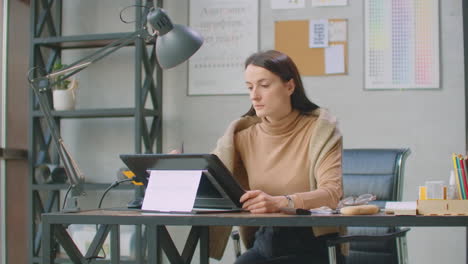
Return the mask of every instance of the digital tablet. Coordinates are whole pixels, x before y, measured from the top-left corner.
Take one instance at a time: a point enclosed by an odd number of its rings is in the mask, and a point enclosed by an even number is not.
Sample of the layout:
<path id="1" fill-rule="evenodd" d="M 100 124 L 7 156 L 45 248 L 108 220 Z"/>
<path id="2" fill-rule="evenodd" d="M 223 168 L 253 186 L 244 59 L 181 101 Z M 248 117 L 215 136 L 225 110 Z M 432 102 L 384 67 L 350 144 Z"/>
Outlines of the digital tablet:
<path id="1" fill-rule="evenodd" d="M 200 210 L 211 209 L 230 209 L 239 210 L 243 207 L 239 201 L 241 197 L 245 192 L 219 158 L 213 154 L 121 154 L 120 158 L 136 176 L 138 181 L 142 182 L 147 186 L 149 174 L 148 170 L 202 170 L 206 171 L 202 175 L 196 197 L 194 208 L 199 208 Z"/>

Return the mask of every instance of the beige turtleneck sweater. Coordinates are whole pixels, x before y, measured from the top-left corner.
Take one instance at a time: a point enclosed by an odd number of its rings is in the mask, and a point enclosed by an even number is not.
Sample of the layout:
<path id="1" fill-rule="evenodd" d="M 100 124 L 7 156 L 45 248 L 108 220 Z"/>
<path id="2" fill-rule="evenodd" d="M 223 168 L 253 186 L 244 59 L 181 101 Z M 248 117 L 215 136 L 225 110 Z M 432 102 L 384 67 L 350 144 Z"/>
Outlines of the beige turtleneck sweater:
<path id="1" fill-rule="evenodd" d="M 342 194 L 341 181 L 341 159 L 342 137 L 337 125 L 336 120 L 327 110 L 320 108 L 303 115 L 299 115 L 295 111 L 290 118 L 294 120 L 298 119 L 298 124 L 309 124 L 309 129 L 300 129 L 299 134 L 293 134 L 285 137 L 284 150 L 278 150 L 282 153 L 274 157 L 281 163 L 276 165 L 274 158 L 266 160 L 273 148 L 268 148 L 269 142 L 264 142 L 263 154 L 258 154 L 259 161 L 249 161 L 255 166 L 248 166 L 250 170 L 255 169 L 256 162 L 268 170 L 264 173 L 251 171 L 252 175 L 248 174 L 245 162 L 249 162 L 247 158 L 243 161 L 236 146 L 241 140 L 235 137 L 241 137 L 244 132 L 247 136 L 250 130 L 255 131 L 266 124 L 259 125 L 266 121 L 254 116 L 243 117 L 232 122 L 227 128 L 225 133 L 218 141 L 213 153 L 218 156 L 244 189 L 250 189 L 251 184 L 260 184 L 261 176 L 257 182 L 256 175 L 262 175 L 269 177 L 268 181 L 264 180 L 264 190 L 277 189 L 272 194 L 277 192 L 281 194 L 292 194 L 296 207 L 311 208 L 326 205 L 334 208 Z M 210 239 L 210 257 L 221 259 L 227 244 L 232 227 L 226 226 L 211 226 L 209 231 Z M 240 229 L 241 237 L 247 247 L 251 247 L 254 237 L 255 228 L 241 226 Z M 299 156 L 307 161 L 301 174 L 292 171 L 288 165 L 296 162 Z M 316 236 L 339 231 L 339 227 L 312 227 Z M 276 184 L 275 181 L 283 179 L 289 177 L 292 181 L 287 191 L 283 184 Z M 305 139 L 310 145 L 299 143 L 298 139 Z M 298 148 L 289 148 L 289 144 L 296 144 Z M 300 125 L 295 126 L 290 125 L 292 130 L 298 129 Z M 258 150 L 252 146 L 251 153 Z M 251 139 L 257 143 L 256 137 Z M 265 164 L 274 165 L 271 168 Z M 268 140 L 268 136 L 261 140 Z M 280 165 L 283 169 L 277 170 Z M 286 190 L 277 190 L 282 187 Z M 302 154 L 298 154 L 301 150 Z"/>
<path id="2" fill-rule="evenodd" d="M 342 194 L 341 187 L 341 168 L 342 142 L 340 141 L 333 147 L 322 161 L 315 169 L 316 184 L 317 190 L 310 190 L 310 182 L 309 178 L 310 162 L 308 154 L 311 137 L 310 136 L 316 124 L 317 116 L 309 115 L 302 115 L 295 109 L 280 121 L 271 122 L 264 117 L 261 122 L 247 128 L 236 133 L 234 139 L 235 147 L 246 170 L 248 177 L 248 188 L 252 190 L 258 189 L 274 196 L 290 194 L 294 201 L 295 207 L 309 209 L 324 206 L 335 208 Z"/>

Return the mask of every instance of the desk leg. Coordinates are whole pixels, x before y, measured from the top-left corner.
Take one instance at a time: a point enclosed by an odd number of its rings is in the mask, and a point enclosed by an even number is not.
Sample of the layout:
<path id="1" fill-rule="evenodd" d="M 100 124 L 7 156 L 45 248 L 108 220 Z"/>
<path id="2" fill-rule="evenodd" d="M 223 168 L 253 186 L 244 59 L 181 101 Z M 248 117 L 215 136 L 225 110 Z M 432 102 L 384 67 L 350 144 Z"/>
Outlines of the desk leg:
<path id="1" fill-rule="evenodd" d="M 148 262 L 149 264 L 162 263 L 161 260 L 161 248 L 159 238 L 160 236 L 158 231 L 158 227 L 155 225 L 147 225 L 146 228 L 146 235 L 148 250 Z"/>
<path id="2" fill-rule="evenodd" d="M 52 244 L 54 240 L 53 239 L 53 228 L 47 221 L 43 220 L 42 223 L 42 263 L 45 264 L 53 263 L 54 258 L 52 250 L 53 245 Z"/>
<path id="3" fill-rule="evenodd" d="M 60 224 L 56 224 L 51 227 L 51 230 L 53 227 L 53 234 L 56 239 L 57 239 L 58 243 L 62 246 L 72 262 L 76 264 L 79 264 L 86 263 L 85 259 L 80 251 L 70 236 L 66 229 L 64 225 Z M 51 242 L 52 244 L 53 242 L 53 238 Z M 52 259 L 56 257 L 54 255 Z"/>
<path id="4" fill-rule="evenodd" d="M 200 240 L 200 264 L 209 264 L 209 228 L 196 226 L 192 227 L 181 255 L 179 253 L 170 235 L 165 226 L 148 225 L 146 229 L 147 234 L 148 256 L 148 263 L 161 263 L 161 254 L 163 249 L 169 261 L 169 262 L 175 264 L 190 263 L 197 245 L 198 240 Z"/>
<path id="5" fill-rule="evenodd" d="M 147 234 L 144 234 L 143 231 L 142 225 L 136 225 L 135 228 L 135 262 L 138 263 L 144 263 L 144 258 L 146 254 L 146 246 L 147 246 L 146 242 L 147 238 Z"/>
<path id="6" fill-rule="evenodd" d="M 209 227 L 205 226 L 206 227 L 200 227 L 200 264 L 209 264 Z"/>
<path id="7" fill-rule="evenodd" d="M 111 239 L 110 243 L 111 251 L 111 263 L 114 264 L 119 264 L 120 262 L 120 230 L 119 225 L 112 225 L 111 228 Z"/>
<path id="8" fill-rule="evenodd" d="M 85 259 L 89 260 L 97 258 L 108 235 L 111 230 L 112 226 L 113 225 L 101 224 L 98 229 L 85 255 Z"/>

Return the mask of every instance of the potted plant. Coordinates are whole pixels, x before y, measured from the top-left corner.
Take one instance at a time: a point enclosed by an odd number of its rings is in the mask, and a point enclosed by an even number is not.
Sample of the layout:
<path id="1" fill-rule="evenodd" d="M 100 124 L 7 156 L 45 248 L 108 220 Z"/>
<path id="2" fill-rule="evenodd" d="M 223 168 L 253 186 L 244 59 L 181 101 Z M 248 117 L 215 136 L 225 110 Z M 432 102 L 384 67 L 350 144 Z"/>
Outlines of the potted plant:
<path id="1" fill-rule="evenodd" d="M 76 96 L 75 94 L 78 83 L 75 78 L 69 79 L 63 79 L 64 75 L 62 74 L 56 76 L 52 82 L 56 84 L 52 87 L 53 99 L 53 106 L 55 110 L 59 111 L 68 110 L 72 110 L 75 108 L 76 100 Z M 67 65 L 61 63 L 59 58 L 54 64 L 53 68 L 53 72 L 57 72 L 67 67 Z"/>

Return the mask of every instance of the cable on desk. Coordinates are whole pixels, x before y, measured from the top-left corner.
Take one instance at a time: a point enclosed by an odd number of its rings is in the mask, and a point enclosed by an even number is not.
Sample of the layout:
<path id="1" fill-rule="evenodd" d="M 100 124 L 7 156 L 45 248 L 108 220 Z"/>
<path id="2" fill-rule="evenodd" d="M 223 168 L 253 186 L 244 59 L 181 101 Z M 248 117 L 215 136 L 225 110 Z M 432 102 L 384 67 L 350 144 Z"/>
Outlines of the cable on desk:
<path id="1" fill-rule="evenodd" d="M 118 186 L 120 184 L 124 182 L 134 181 L 135 176 L 134 178 L 125 179 L 117 181 L 116 181 L 113 183 L 106 189 L 101 197 L 98 205 L 98 209 L 100 209 L 104 198 L 107 193 L 113 188 Z"/>
<path id="2" fill-rule="evenodd" d="M 63 202 L 62 209 L 63 211 L 65 208 L 65 207 L 68 195 L 69 195 L 69 193 L 71 190 L 73 186 L 74 185 L 70 184 L 65 194 Z"/>
<path id="3" fill-rule="evenodd" d="M 135 177 L 127 179 L 116 181 L 109 186 L 104 192 L 100 199 L 98 206 L 98 209 L 100 209 L 102 205 L 103 200 L 105 196 L 111 189 L 116 187 L 122 183 L 125 182 L 133 181 L 136 179 L 134 179 Z M 101 248 L 102 253 L 103 251 L 104 256 L 94 256 L 87 258 L 88 263 L 91 263 L 92 260 L 99 259 L 105 259 L 106 257 L 106 251 Z M 96 231 L 98 231 L 98 225 L 96 225 Z"/>

